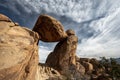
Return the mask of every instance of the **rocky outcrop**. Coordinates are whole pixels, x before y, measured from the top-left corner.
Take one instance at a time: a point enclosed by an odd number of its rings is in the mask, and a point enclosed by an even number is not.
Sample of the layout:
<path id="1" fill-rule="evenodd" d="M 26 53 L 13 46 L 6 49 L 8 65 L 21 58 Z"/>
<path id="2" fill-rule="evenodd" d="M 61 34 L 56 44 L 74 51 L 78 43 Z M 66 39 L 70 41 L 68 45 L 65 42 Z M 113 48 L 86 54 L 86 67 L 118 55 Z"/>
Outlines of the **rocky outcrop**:
<path id="1" fill-rule="evenodd" d="M 38 19 L 35 26 L 32 31 L 26 28 L 22 27 L 17 23 L 12 22 L 9 18 L 1 14 L 0 15 L 0 80 L 112 80 L 111 75 L 110 77 L 109 72 L 113 69 L 105 65 L 105 67 L 101 65 L 99 61 L 95 59 L 81 58 L 77 57 L 76 55 L 76 51 L 78 40 L 77 36 L 75 36 L 75 32 L 71 29 L 70 29 L 65 32 L 60 22 L 53 18 L 47 15 L 41 15 Z M 42 64 L 38 62 L 38 40 L 41 40 L 47 42 L 54 42 L 59 41 L 54 50 L 49 54 L 45 64 Z"/>
<path id="2" fill-rule="evenodd" d="M 49 54 L 47 59 L 46 61 L 46 65 L 48 65 L 48 66 L 53 68 L 59 71 L 60 73 L 61 74 L 67 77 L 68 80 L 73 79 L 79 79 L 83 78 L 84 72 L 85 74 L 85 69 L 80 63 L 76 62 L 76 51 L 78 39 L 73 30 L 67 30 L 66 32 L 68 36 L 67 38 L 59 42 L 56 46 L 54 50 L 54 51 Z"/>
<path id="3" fill-rule="evenodd" d="M 64 40 L 60 41 L 56 46 L 54 50 L 54 51 L 49 54 L 47 59 L 46 62 L 47 65 L 54 68 L 59 71 L 59 72 L 64 73 L 66 69 L 69 70 L 69 69 L 74 67 L 76 64 L 75 56 L 77 56 L 75 54 L 77 46 L 78 39 L 75 35 L 71 35 L 69 36 Z"/>
<path id="4" fill-rule="evenodd" d="M 64 31 L 62 24 L 58 21 L 52 17 L 47 15 L 40 15 L 40 16 L 37 21 L 33 29 L 33 31 L 37 32 L 39 34 L 40 38 L 40 40 L 44 41 L 45 42 L 53 42 L 60 41 L 66 38 L 67 36 L 65 32 Z"/>
<path id="5" fill-rule="evenodd" d="M 38 37 L 37 33 L 34 32 L 26 28 L 21 27 L 12 22 L 9 18 L 3 15 L 0 15 L 0 80 L 35 80 L 35 78 L 38 62 L 38 46 L 36 45 L 37 43 Z"/>

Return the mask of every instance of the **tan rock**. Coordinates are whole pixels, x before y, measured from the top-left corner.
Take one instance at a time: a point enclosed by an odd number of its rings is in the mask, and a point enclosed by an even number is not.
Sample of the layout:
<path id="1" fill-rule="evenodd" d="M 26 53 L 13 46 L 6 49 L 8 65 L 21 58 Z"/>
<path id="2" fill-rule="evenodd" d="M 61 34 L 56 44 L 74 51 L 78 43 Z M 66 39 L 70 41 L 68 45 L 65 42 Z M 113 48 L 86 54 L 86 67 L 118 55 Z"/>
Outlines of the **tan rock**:
<path id="1" fill-rule="evenodd" d="M 75 33 L 72 29 L 68 29 L 66 32 L 68 36 L 73 35 L 75 35 Z"/>
<path id="2" fill-rule="evenodd" d="M 76 56 L 76 62 L 80 62 L 80 59 L 76 54 L 75 58 Z"/>
<path id="3" fill-rule="evenodd" d="M 46 15 L 40 15 L 33 29 L 33 31 L 37 32 L 41 38 L 39 39 L 45 42 L 53 42 L 60 41 L 66 38 L 67 36 L 65 32 L 64 31 L 62 24 L 54 18 L 50 16 Z"/>
<path id="4" fill-rule="evenodd" d="M 15 26 L 15 24 L 14 23 L 9 21 L 5 16 L 5 19 L 3 20 L 0 16 L 0 20 L 2 20 L 4 21 L 0 21 L 0 80 L 35 80 L 35 77 L 36 73 L 35 75 L 37 68 L 36 70 L 38 63 L 38 48 L 37 43 L 38 39 L 38 35 L 34 32 L 28 29 L 20 27 L 21 26 Z M 10 22 L 5 22 L 8 21 Z"/>
<path id="5" fill-rule="evenodd" d="M 60 73 L 56 70 L 52 68 L 47 66 L 44 64 L 39 64 L 37 68 L 37 70 L 36 79 L 34 80 L 63 80 L 62 78 L 62 74 L 61 76 Z"/>
<path id="6" fill-rule="evenodd" d="M 12 22 L 11 21 L 7 16 L 6 16 L 2 14 L 0 14 L 0 21 Z"/>
<path id="7" fill-rule="evenodd" d="M 77 56 L 75 54 L 77 46 L 78 38 L 76 36 L 72 35 L 70 36 L 69 36 L 64 40 L 59 42 L 56 46 L 53 52 L 50 53 L 47 58 L 46 63 L 48 66 L 52 67 L 62 73 L 66 72 L 66 70 L 74 69 L 76 66 L 76 60 L 75 56 Z"/>

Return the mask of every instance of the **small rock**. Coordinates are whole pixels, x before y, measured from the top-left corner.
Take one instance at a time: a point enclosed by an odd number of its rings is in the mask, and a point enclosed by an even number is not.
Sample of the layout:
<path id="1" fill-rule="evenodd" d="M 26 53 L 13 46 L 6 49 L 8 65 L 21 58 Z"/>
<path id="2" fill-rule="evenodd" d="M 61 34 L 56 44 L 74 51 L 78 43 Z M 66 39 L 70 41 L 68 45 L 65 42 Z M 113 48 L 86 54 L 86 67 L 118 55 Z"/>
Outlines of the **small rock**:
<path id="1" fill-rule="evenodd" d="M 68 36 L 73 35 L 75 35 L 75 33 L 72 29 L 68 29 L 66 32 Z"/>

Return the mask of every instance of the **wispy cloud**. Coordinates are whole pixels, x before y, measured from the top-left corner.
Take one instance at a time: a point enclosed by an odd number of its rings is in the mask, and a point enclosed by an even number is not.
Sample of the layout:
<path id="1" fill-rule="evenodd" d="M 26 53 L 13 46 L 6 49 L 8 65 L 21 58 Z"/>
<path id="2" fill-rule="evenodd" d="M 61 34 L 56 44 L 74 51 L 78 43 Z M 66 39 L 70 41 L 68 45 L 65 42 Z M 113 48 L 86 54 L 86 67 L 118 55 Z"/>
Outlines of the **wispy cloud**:
<path id="1" fill-rule="evenodd" d="M 10 17 L 13 20 L 20 23 L 20 25 L 25 26 L 27 26 L 31 28 L 33 27 L 36 21 L 39 14 L 48 14 L 52 16 L 61 21 L 65 28 L 66 29 L 72 28 L 76 33 L 79 39 L 78 49 L 77 50 L 77 54 L 81 56 L 82 57 L 98 57 L 102 56 L 113 57 L 120 57 L 120 21 L 120 15 L 119 17 L 120 11 L 120 0 L 63 0 L 46 0 L 48 1 L 42 0 L 1 0 L 0 3 L 0 13 L 3 13 Z M 52 44 L 46 44 L 42 43 L 39 45 L 43 47 L 41 48 L 40 49 L 40 55 L 41 60 L 44 60 L 47 55 L 50 51 L 52 51 L 54 45 Z M 49 50 L 49 49 L 52 45 L 52 49 Z"/>

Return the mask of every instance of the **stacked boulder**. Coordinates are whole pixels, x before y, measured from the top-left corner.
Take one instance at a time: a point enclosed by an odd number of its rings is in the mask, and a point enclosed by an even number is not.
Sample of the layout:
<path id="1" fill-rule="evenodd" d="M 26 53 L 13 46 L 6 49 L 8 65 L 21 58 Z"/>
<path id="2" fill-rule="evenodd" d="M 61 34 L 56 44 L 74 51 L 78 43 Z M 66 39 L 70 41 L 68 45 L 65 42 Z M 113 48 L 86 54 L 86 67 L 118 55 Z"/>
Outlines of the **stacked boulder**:
<path id="1" fill-rule="evenodd" d="M 76 50 L 78 42 L 78 40 L 77 36 L 76 36 L 74 31 L 71 29 L 70 29 L 65 32 L 61 23 L 55 19 L 47 15 L 41 15 L 38 19 L 33 29 L 33 31 L 37 32 L 39 35 L 39 40 L 41 40 L 45 42 L 58 42 L 59 40 L 59 43 L 58 43 L 53 51 L 54 52 L 51 52 L 48 56 L 45 64 L 50 67 L 54 68 L 55 69 L 59 72 L 61 73 L 59 74 L 70 76 L 72 73 L 73 77 L 86 73 L 85 72 L 85 68 L 80 64 L 76 62 Z"/>

